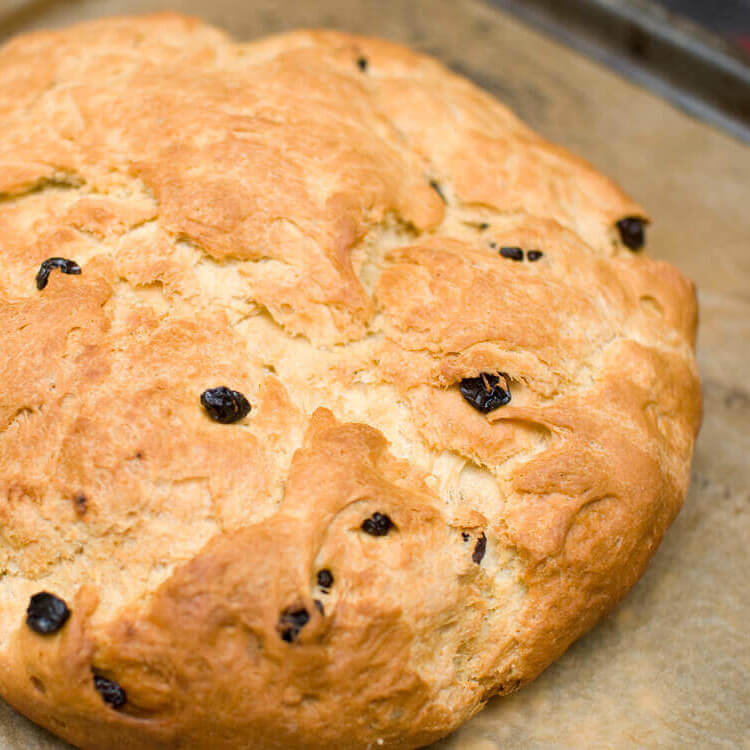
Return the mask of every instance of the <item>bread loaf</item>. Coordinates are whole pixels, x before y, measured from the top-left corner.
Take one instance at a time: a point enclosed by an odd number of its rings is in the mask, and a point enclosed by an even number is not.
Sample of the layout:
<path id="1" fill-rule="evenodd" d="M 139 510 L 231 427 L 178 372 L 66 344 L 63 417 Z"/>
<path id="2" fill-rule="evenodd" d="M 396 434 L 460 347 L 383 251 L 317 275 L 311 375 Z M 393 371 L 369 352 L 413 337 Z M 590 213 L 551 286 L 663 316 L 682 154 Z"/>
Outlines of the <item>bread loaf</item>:
<path id="1" fill-rule="evenodd" d="M 536 136 L 498 101 L 430 59 L 386 42 L 335 32 L 302 30 L 242 45 L 193 19 L 160 15 L 109 20 L 19 37 L 0 49 L 0 325 L 0 693 L 12 706 L 80 748 L 143 750 L 417 748 L 449 733 L 497 694 L 508 694 L 530 681 L 608 611 L 639 578 L 685 496 L 701 406 L 694 356 L 695 288 L 677 270 L 640 252 L 648 218 L 643 209 L 586 163 Z"/>

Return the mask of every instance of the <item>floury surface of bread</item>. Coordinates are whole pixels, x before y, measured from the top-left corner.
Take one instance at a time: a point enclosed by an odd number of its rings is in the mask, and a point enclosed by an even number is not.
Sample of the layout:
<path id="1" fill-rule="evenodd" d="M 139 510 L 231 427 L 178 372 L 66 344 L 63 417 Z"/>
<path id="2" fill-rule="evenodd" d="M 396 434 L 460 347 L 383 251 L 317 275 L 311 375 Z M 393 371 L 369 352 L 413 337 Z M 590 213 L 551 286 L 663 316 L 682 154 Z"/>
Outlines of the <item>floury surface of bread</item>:
<path id="1" fill-rule="evenodd" d="M 0 50 L 0 222 L 2 355 L 0 359 L 0 694 L 17 709 L 83 749 L 414 748 L 440 738 L 473 714 L 494 694 L 511 692 L 532 679 L 615 604 L 636 581 L 684 499 L 701 401 L 693 354 L 696 320 L 695 289 L 674 268 L 626 249 L 616 223 L 643 210 L 585 163 L 536 137 L 497 101 L 435 62 L 392 44 L 333 32 L 297 32 L 242 45 L 195 20 L 166 15 L 105 21 L 17 38 Z M 71 615 L 57 631 L 42 636 L 25 623 L 28 600 L 42 590 L 65 600 Z M 222 384 L 245 395 L 252 411 L 231 425 L 211 421 L 199 397 Z M 486 414 L 470 406 L 460 384 L 483 373 L 503 378 L 512 400 Z M 34 276 L 49 257 L 75 260 L 80 275 L 53 268 L 41 291 Z"/>

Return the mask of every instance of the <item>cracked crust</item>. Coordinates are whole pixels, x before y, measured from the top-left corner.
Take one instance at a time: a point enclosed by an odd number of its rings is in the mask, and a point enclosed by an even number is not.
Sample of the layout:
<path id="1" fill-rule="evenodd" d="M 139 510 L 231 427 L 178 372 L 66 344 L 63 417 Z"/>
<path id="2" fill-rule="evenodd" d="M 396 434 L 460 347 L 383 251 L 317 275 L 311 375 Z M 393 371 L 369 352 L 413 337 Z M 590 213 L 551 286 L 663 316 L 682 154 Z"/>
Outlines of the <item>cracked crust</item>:
<path id="1" fill-rule="evenodd" d="M 332 32 L 297 32 L 243 45 L 192 19 L 162 15 L 105 21 L 17 38 L 0 50 L 0 252 L 0 323 L 5 334 L 0 381 L 0 693 L 20 711 L 82 748 L 415 748 L 449 733 L 494 694 L 511 692 L 537 675 L 619 600 L 638 578 L 685 496 L 701 403 L 693 353 L 696 317 L 694 287 L 673 268 L 621 247 L 614 223 L 644 211 L 585 163 L 535 136 L 498 102 L 433 61 L 388 43 Z M 513 401 L 485 416 L 460 396 L 458 382 L 483 372 L 507 372 Z M 73 614 L 59 634 L 41 637 L 23 624 L 27 599 L 41 589 L 65 598 Z M 236 425 L 214 424 L 199 406 L 200 393 L 221 384 L 246 394 L 253 411 Z M 39 263 L 52 255 L 76 260 L 81 276 L 52 273 L 43 292 L 33 286 Z M 122 685 L 129 700 L 119 711 L 106 704 L 93 687 L 94 673 Z M 281 613 L 304 609 L 309 615 L 291 644 L 281 638 Z M 544 251 L 540 261 L 519 263 L 499 256 L 503 244 Z M 385 537 L 366 535 L 360 524 L 378 511 L 396 525 Z M 335 579 L 326 591 L 315 582 L 325 568 Z"/>

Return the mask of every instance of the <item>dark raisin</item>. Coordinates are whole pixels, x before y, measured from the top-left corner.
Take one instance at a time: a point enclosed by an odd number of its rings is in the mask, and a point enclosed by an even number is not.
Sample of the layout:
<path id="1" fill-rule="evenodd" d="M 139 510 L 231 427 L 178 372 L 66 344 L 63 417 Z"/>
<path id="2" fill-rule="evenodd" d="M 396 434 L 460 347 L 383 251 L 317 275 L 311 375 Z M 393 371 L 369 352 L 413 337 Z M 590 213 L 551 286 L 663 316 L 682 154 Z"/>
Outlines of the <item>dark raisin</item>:
<path id="1" fill-rule="evenodd" d="M 369 64 L 367 58 L 362 56 L 357 59 L 357 66 L 361 72 L 366 72 Z"/>
<path id="2" fill-rule="evenodd" d="M 529 250 L 526 254 L 527 259 L 531 262 L 534 262 L 542 258 L 544 254 L 542 251 L 536 250 Z"/>
<path id="3" fill-rule="evenodd" d="M 394 525 L 389 516 L 376 511 L 371 517 L 362 522 L 361 529 L 368 534 L 375 536 L 386 536 L 390 530 Z"/>
<path id="4" fill-rule="evenodd" d="M 489 243 L 489 247 L 494 250 L 495 249 L 497 249 L 497 243 L 494 241 L 490 241 Z"/>
<path id="5" fill-rule="evenodd" d="M 524 254 L 522 249 L 519 247 L 509 247 L 505 246 L 500 248 L 500 256 L 517 261 L 523 261 Z"/>
<path id="6" fill-rule="evenodd" d="M 58 597 L 47 592 L 40 592 L 31 597 L 27 610 L 26 623 L 31 629 L 40 634 L 46 635 L 55 633 L 63 627 L 70 615 L 70 611 L 64 601 Z"/>
<path id="7" fill-rule="evenodd" d="M 315 598 L 314 603 L 314 604 L 322 616 L 325 616 L 325 612 L 323 603 L 319 600 Z"/>
<path id="8" fill-rule="evenodd" d="M 308 611 L 304 608 L 288 608 L 282 612 L 277 627 L 280 637 L 285 641 L 289 643 L 293 642 L 298 635 L 301 629 L 308 623 L 310 618 Z"/>
<path id="9" fill-rule="evenodd" d="M 248 401 L 242 393 L 231 390 L 225 386 L 221 386 L 204 391 L 201 395 L 200 401 L 210 417 L 215 421 L 225 424 L 233 423 L 245 417 L 250 412 L 251 407 Z"/>
<path id="10" fill-rule="evenodd" d="M 75 511 L 77 515 L 82 516 L 86 514 L 87 510 L 87 497 L 83 493 L 79 493 L 75 495 L 74 500 Z"/>
<path id="11" fill-rule="evenodd" d="M 460 391 L 465 400 L 482 413 L 487 413 L 501 406 L 508 404 L 511 400 L 511 393 L 507 381 L 507 376 L 501 373 L 505 381 L 503 388 L 499 384 L 499 376 L 490 374 L 482 373 L 479 377 L 463 379 L 460 383 Z"/>
<path id="12" fill-rule="evenodd" d="M 462 538 L 464 542 L 468 541 L 470 538 L 470 534 L 466 532 L 462 532 Z"/>
<path id="13" fill-rule="evenodd" d="M 645 225 L 642 219 L 635 217 L 627 217 L 617 222 L 617 227 L 619 231 L 622 242 L 630 249 L 634 251 L 640 250 L 645 243 Z"/>
<path id="14" fill-rule="evenodd" d="M 42 290 L 46 287 L 50 273 L 54 269 L 59 269 L 63 274 L 76 275 L 81 275 L 81 267 L 74 261 L 59 257 L 52 257 L 43 261 L 36 276 L 36 285 L 38 290 Z"/>
<path id="15" fill-rule="evenodd" d="M 479 231 L 484 231 L 488 229 L 490 225 L 486 222 L 481 222 L 478 226 Z"/>
<path id="16" fill-rule="evenodd" d="M 319 587 L 323 589 L 329 589 L 332 587 L 334 580 L 332 573 L 327 569 L 323 569 L 318 572 L 317 577 L 317 582 Z"/>
<path id="17" fill-rule="evenodd" d="M 487 541 L 486 536 L 483 531 L 481 535 L 477 541 L 472 555 L 472 559 L 475 564 L 480 564 L 485 555 L 486 551 L 486 547 Z"/>
<path id="18" fill-rule="evenodd" d="M 432 189 L 436 192 L 443 202 L 447 204 L 447 201 L 445 196 L 439 183 L 435 180 L 431 180 L 429 184 Z"/>
<path id="19" fill-rule="evenodd" d="M 121 708 L 127 701 L 127 695 L 124 689 L 117 683 L 98 675 L 94 675 L 94 684 L 96 689 L 104 701 L 116 709 Z"/>

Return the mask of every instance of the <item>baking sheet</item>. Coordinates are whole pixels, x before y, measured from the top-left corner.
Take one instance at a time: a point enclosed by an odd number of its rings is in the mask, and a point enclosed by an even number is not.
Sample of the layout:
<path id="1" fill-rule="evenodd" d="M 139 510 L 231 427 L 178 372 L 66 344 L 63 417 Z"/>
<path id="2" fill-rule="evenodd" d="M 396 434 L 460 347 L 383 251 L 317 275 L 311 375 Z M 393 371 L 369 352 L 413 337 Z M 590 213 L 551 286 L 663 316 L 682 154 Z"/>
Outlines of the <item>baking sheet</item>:
<path id="1" fill-rule="evenodd" d="M 200 15 L 244 39 L 298 26 L 329 26 L 391 38 L 435 55 L 502 98 L 539 132 L 579 153 L 617 180 L 650 211 L 655 221 L 649 231 L 649 253 L 674 263 L 698 283 L 701 312 L 699 363 L 704 385 L 705 415 L 694 463 L 692 486 L 684 508 L 640 583 L 613 613 L 530 686 L 515 695 L 496 700 L 458 732 L 434 746 L 435 750 L 548 750 L 567 748 L 750 748 L 750 437 L 750 147 L 673 109 L 663 101 L 525 26 L 481 0 L 318 0 L 314 2 L 200 0 L 65 0 L 39 4 L 0 30 L 0 35 L 30 27 L 63 25 L 77 18 L 169 8 Z M 0 703 L 0 747 L 10 750 L 59 750 L 65 746 Z"/>

